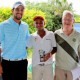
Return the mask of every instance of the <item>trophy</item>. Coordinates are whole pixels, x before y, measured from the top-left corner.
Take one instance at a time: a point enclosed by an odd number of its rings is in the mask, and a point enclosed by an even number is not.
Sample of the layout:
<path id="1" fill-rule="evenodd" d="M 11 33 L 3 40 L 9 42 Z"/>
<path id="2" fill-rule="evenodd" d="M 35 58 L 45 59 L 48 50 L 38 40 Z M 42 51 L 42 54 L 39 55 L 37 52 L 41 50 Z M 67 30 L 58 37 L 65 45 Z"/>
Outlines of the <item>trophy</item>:
<path id="1" fill-rule="evenodd" d="M 40 62 L 44 62 L 45 60 L 44 55 L 45 57 L 45 51 L 41 50 L 39 50 L 40 60 Z"/>

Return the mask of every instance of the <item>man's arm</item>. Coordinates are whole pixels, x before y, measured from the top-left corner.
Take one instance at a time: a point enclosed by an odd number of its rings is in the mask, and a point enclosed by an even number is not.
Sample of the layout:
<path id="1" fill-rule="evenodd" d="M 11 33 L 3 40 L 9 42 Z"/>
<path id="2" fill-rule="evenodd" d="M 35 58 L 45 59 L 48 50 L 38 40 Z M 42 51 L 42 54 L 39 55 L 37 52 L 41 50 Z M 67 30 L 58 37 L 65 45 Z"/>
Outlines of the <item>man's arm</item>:
<path id="1" fill-rule="evenodd" d="M 78 53 L 79 59 L 78 57 L 79 61 L 79 65 L 80 63 L 80 44 L 78 47 Z"/>
<path id="2" fill-rule="evenodd" d="M 0 76 L 3 72 L 1 62 L 2 61 L 1 57 L 2 49 L 1 45 L 1 41 L 4 41 L 4 36 L 5 38 L 4 33 L 3 29 L 4 31 L 3 27 L 4 29 L 3 23 L 0 23 Z"/>
<path id="3" fill-rule="evenodd" d="M 1 62 L 2 60 L 1 55 L 2 49 L 0 47 L 0 74 L 1 76 L 3 72 Z"/>
<path id="4" fill-rule="evenodd" d="M 53 51 L 52 49 L 51 54 L 52 56 L 56 51 L 57 53 L 57 47 L 53 47 Z"/>
<path id="5" fill-rule="evenodd" d="M 1 43 L 0 44 L 0 65 L 1 63 L 1 54 L 2 50 Z"/>

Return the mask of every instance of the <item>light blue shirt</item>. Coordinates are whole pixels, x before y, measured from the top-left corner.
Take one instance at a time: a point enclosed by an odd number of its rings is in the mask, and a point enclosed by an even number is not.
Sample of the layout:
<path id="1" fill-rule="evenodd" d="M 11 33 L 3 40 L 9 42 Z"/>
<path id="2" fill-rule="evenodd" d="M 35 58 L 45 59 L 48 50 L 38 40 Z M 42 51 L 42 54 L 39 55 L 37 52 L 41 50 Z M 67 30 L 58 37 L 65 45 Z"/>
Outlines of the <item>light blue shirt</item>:
<path id="1" fill-rule="evenodd" d="M 11 59 L 11 60 L 18 59 L 26 58 L 27 55 L 26 50 L 26 41 L 28 38 L 29 34 L 28 25 L 24 22 L 22 20 L 20 25 L 14 21 L 12 17 L 11 16 L 8 20 L 4 20 L 6 21 L 0 23 L 0 41 L 2 45 L 3 52 L 1 56 L 4 58 Z"/>

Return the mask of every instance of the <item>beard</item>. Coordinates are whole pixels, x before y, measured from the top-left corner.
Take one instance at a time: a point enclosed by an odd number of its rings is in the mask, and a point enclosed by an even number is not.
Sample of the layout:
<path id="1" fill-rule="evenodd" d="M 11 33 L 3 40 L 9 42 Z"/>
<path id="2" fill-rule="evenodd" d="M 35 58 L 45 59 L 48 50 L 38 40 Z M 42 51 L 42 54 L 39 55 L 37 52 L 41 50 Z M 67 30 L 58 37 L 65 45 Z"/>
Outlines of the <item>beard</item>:
<path id="1" fill-rule="evenodd" d="M 20 20 L 21 20 L 22 16 L 23 15 L 20 15 L 16 14 L 18 15 L 14 16 L 15 19 Z"/>
<path id="2" fill-rule="evenodd" d="M 16 17 L 18 16 L 14 17 L 18 20 L 21 20 L 22 17 Z"/>

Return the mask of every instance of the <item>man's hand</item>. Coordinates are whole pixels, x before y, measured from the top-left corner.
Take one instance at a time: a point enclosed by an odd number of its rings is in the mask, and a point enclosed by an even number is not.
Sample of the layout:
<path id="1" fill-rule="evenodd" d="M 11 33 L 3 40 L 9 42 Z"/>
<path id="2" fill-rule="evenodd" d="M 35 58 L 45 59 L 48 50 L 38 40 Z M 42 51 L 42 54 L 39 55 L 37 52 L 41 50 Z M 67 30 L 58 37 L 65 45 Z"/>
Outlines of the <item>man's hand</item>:
<path id="1" fill-rule="evenodd" d="M 44 60 L 46 61 L 52 56 L 51 53 L 47 53 L 46 55 L 45 53 Z"/>

